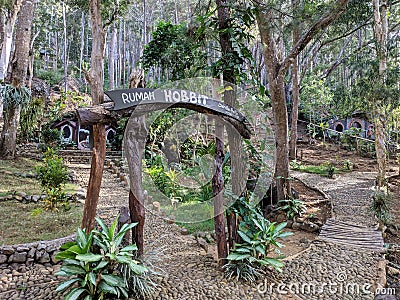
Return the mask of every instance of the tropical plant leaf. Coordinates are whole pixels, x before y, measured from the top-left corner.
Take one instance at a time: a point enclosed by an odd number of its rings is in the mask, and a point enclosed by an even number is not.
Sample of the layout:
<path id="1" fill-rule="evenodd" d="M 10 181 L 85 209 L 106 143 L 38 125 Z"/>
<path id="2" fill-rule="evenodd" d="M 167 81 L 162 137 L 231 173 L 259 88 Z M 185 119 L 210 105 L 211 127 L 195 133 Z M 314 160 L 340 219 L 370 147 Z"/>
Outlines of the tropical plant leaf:
<path id="1" fill-rule="evenodd" d="M 137 251 L 138 248 L 137 247 L 134 243 L 133 245 L 130 245 L 125 247 L 121 249 L 121 252 L 136 251 Z"/>
<path id="2" fill-rule="evenodd" d="M 83 267 L 72 265 L 63 265 L 60 269 L 60 271 L 64 271 L 66 273 L 71 275 L 84 274 L 86 273 L 85 269 L 81 268 Z"/>
<path id="3" fill-rule="evenodd" d="M 275 227 L 275 231 L 280 231 L 284 229 L 287 225 L 287 222 L 283 222 L 279 224 Z"/>
<path id="4" fill-rule="evenodd" d="M 97 223 L 98 223 L 102 230 L 105 235 L 109 236 L 109 229 L 100 218 L 96 217 L 95 219 Z M 99 231 L 96 231 L 94 232 L 98 232 Z M 101 235 L 101 232 L 99 232 L 100 233 Z"/>
<path id="5" fill-rule="evenodd" d="M 109 263 L 110 262 L 103 260 L 105 261 L 101 261 L 94 269 L 93 267 L 93 271 L 97 271 L 106 267 Z"/>
<path id="6" fill-rule="evenodd" d="M 250 237 L 248 236 L 243 232 L 239 230 L 238 233 L 243 240 L 244 241 L 248 243 L 251 243 L 252 242 Z"/>
<path id="7" fill-rule="evenodd" d="M 64 251 L 57 253 L 55 257 L 55 259 L 59 260 L 70 259 L 74 259 L 76 255 L 75 253 L 68 251 Z"/>
<path id="8" fill-rule="evenodd" d="M 124 286 L 124 282 L 120 277 L 115 275 L 111 275 L 103 274 L 102 276 L 102 280 L 103 280 L 108 284 L 112 286 Z"/>
<path id="9" fill-rule="evenodd" d="M 79 298 L 86 290 L 83 288 L 74 288 L 68 293 L 64 300 L 75 300 L 79 299 Z"/>
<path id="10" fill-rule="evenodd" d="M 103 257 L 103 256 L 99 254 L 87 253 L 85 254 L 81 254 L 76 256 L 76 259 L 79 260 L 86 262 L 93 262 L 100 261 Z"/>
<path id="11" fill-rule="evenodd" d="M 243 254 L 232 252 L 234 253 L 230 253 L 227 258 L 229 260 L 234 260 L 236 261 L 245 259 L 251 257 L 251 255 L 249 254 Z"/>
<path id="12" fill-rule="evenodd" d="M 73 278 L 71 279 L 70 279 L 60 283 L 57 287 L 56 290 L 56 292 L 62 292 L 71 286 L 76 282 L 82 280 L 79 278 Z"/>
<path id="13" fill-rule="evenodd" d="M 99 283 L 98 288 L 98 290 L 106 293 L 110 293 L 116 295 L 118 294 L 118 292 L 116 288 L 117 287 L 111 286 L 104 281 L 103 280 Z"/>
<path id="14" fill-rule="evenodd" d="M 66 250 L 71 247 L 77 244 L 75 243 L 77 242 L 72 241 L 71 242 L 67 242 L 63 244 L 60 248 L 60 250 Z"/>
<path id="15" fill-rule="evenodd" d="M 284 267 L 284 263 L 281 261 L 277 259 L 273 258 L 265 258 L 261 260 L 259 260 L 260 264 L 265 265 L 270 265 L 276 269 L 279 270 Z"/>

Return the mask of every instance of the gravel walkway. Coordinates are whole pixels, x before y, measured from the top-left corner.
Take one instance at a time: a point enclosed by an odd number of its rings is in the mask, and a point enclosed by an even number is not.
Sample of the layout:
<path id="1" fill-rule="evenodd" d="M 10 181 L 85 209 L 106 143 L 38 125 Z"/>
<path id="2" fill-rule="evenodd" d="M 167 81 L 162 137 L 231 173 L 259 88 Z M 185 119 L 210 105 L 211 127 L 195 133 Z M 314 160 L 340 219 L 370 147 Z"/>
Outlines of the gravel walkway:
<path id="1" fill-rule="evenodd" d="M 286 299 L 373 299 L 377 273 L 377 262 L 380 256 L 378 253 L 361 251 L 341 245 L 337 245 L 317 240 L 311 243 L 310 247 L 296 256 L 287 258 L 285 270 L 280 274 L 272 273 L 256 284 L 249 285 L 234 281 L 227 281 L 217 267 L 215 260 L 198 246 L 193 236 L 181 234 L 178 225 L 167 223 L 158 216 L 147 211 L 145 231 L 146 253 L 157 253 L 152 257 L 158 260 L 157 265 L 161 270 L 160 275 L 155 278 L 158 285 L 152 299 L 269 299 L 273 300 Z M 46 265 L 35 265 L 30 267 L 16 266 L 0 267 L 0 299 L 63 299 L 53 292 L 58 279 L 52 275 L 57 267 Z M 359 191 L 360 183 L 350 182 L 350 187 L 340 188 L 342 181 L 335 182 L 312 175 L 303 179 L 324 186 L 324 191 L 333 197 L 336 216 L 344 219 L 352 217 L 353 204 L 357 204 L 359 210 L 352 220 L 361 224 L 373 224 L 373 219 L 366 210 L 368 183 L 364 180 L 365 185 Z M 128 203 L 128 191 L 114 175 L 106 169 L 104 176 L 98 213 L 100 217 L 114 218 L 120 207 Z M 70 165 L 77 173 L 83 183 L 88 181 L 89 165 Z M 347 195 L 356 195 L 358 200 L 349 205 Z"/>

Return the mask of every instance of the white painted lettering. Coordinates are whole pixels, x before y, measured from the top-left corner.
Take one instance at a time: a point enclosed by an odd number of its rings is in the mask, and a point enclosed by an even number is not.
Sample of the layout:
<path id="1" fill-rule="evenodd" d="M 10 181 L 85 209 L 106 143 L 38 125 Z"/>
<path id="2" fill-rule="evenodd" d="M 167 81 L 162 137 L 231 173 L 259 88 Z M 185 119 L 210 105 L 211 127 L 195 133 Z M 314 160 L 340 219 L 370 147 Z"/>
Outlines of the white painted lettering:
<path id="1" fill-rule="evenodd" d="M 149 100 L 149 98 L 150 98 L 148 93 L 144 92 L 146 93 L 143 93 L 143 100 Z"/>
<path id="2" fill-rule="evenodd" d="M 172 97 L 175 102 L 180 102 L 181 98 L 180 93 L 179 91 L 173 91 L 173 95 Z"/>
<path id="3" fill-rule="evenodd" d="M 155 97 L 154 92 L 149 92 L 149 100 L 155 101 Z"/>
<path id="4" fill-rule="evenodd" d="M 190 103 L 196 103 L 197 101 L 196 93 L 191 91 L 190 94 Z"/>
<path id="5" fill-rule="evenodd" d="M 181 101 L 184 102 L 188 102 L 189 100 L 189 98 L 186 91 L 184 90 L 182 90 L 181 93 Z"/>
<path id="6" fill-rule="evenodd" d="M 143 93 L 136 93 L 136 101 L 142 101 L 143 99 Z"/>
<path id="7" fill-rule="evenodd" d="M 126 103 L 130 103 L 128 94 L 124 93 L 121 94 L 121 95 L 123 103 L 125 104 Z"/>
<path id="8" fill-rule="evenodd" d="M 172 91 L 170 90 L 164 90 L 165 100 L 167 102 L 172 102 Z"/>

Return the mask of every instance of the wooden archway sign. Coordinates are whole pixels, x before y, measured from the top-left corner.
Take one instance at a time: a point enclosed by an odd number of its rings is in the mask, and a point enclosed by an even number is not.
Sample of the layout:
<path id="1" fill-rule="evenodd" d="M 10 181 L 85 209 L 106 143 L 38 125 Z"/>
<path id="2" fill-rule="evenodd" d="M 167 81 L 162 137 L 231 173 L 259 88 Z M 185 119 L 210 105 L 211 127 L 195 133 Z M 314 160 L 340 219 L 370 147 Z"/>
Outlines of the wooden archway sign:
<path id="1" fill-rule="evenodd" d="M 231 124 L 243 138 L 250 138 L 252 130 L 250 123 L 244 115 L 236 109 L 222 102 L 194 92 L 185 90 L 169 89 L 158 90 L 154 89 L 136 88 L 131 89 L 117 90 L 105 92 L 112 101 L 96 106 L 77 109 L 77 115 L 81 126 L 100 124 L 108 124 L 116 121 L 123 117 L 130 116 L 127 126 L 133 130 L 126 132 L 124 138 L 129 170 L 131 175 L 130 180 L 129 206 L 131 221 L 138 223 L 133 232 L 133 239 L 138 247 L 138 255 L 143 254 L 144 244 L 144 236 L 143 236 L 145 216 L 144 201 L 142 185 L 142 157 L 146 141 L 147 131 L 144 120 L 144 114 L 159 110 L 164 110 L 168 108 L 185 108 L 205 114 L 217 116 L 226 123 Z M 224 203 L 213 203 L 217 207 L 222 207 Z M 221 172 L 220 177 L 222 177 L 222 168 L 217 167 L 217 172 Z M 218 227 L 225 228 L 224 224 L 218 224 Z M 217 234 L 217 243 L 221 242 Z"/>

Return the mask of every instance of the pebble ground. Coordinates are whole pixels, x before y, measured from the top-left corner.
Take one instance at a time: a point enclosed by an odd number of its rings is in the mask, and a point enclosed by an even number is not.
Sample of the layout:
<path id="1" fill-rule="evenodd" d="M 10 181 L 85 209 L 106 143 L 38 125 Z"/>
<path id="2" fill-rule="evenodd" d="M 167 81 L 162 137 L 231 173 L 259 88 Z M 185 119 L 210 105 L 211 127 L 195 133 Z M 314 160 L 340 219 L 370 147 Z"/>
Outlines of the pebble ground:
<path id="1" fill-rule="evenodd" d="M 218 269 L 217 262 L 201 248 L 199 248 L 194 237 L 190 235 L 181 235 L 179 227 L 174 224 L 169 224 L 160 217 L 148 211 L 146 217 L 145 235 L 146 251 L 158 267 L 159 274 L 154 278 L 157 284 L 152 299 L 219 299 L 223 300 L 260 299 L 282 300 L 287 299 L 347 299 L 351 300 L 366 299 L 373 299 L 377 280 L 377 263 L 381 255 L 374 252 L 359 251 L 350 247 L 332 244 L 316 240 L 311 243 L 310 247 L 296 256 L 287 258 L 283 273 L 270 273 L 258 282 L 251 285 L 235 281 L 228 281 Z M 374 225 L 374 219 L 367 208 L 370 201 L 372 175 L 352 173 L 352 176 L 346 176 L 333 180 L 307 174 L 299 176 L 310 185 L 319 186 L 332 198 L 336 218 L 362 225 Z M 53 292 L 59 281 L 53 274 L 60 266 L 36 265 L 28 267 L 16 265 L 0 266 L 0 299 L 62 299 L 62 296 Z M 100 217 L 114 218 L 121 206 L 128 204 L 128 192 L 115 175 L 106 170 L 103 181 L 98 213 Z M 89 165 L 70 164 L 70 168 L 76 171 L 81 182 L 86 184 L 89 173 Z"/>

